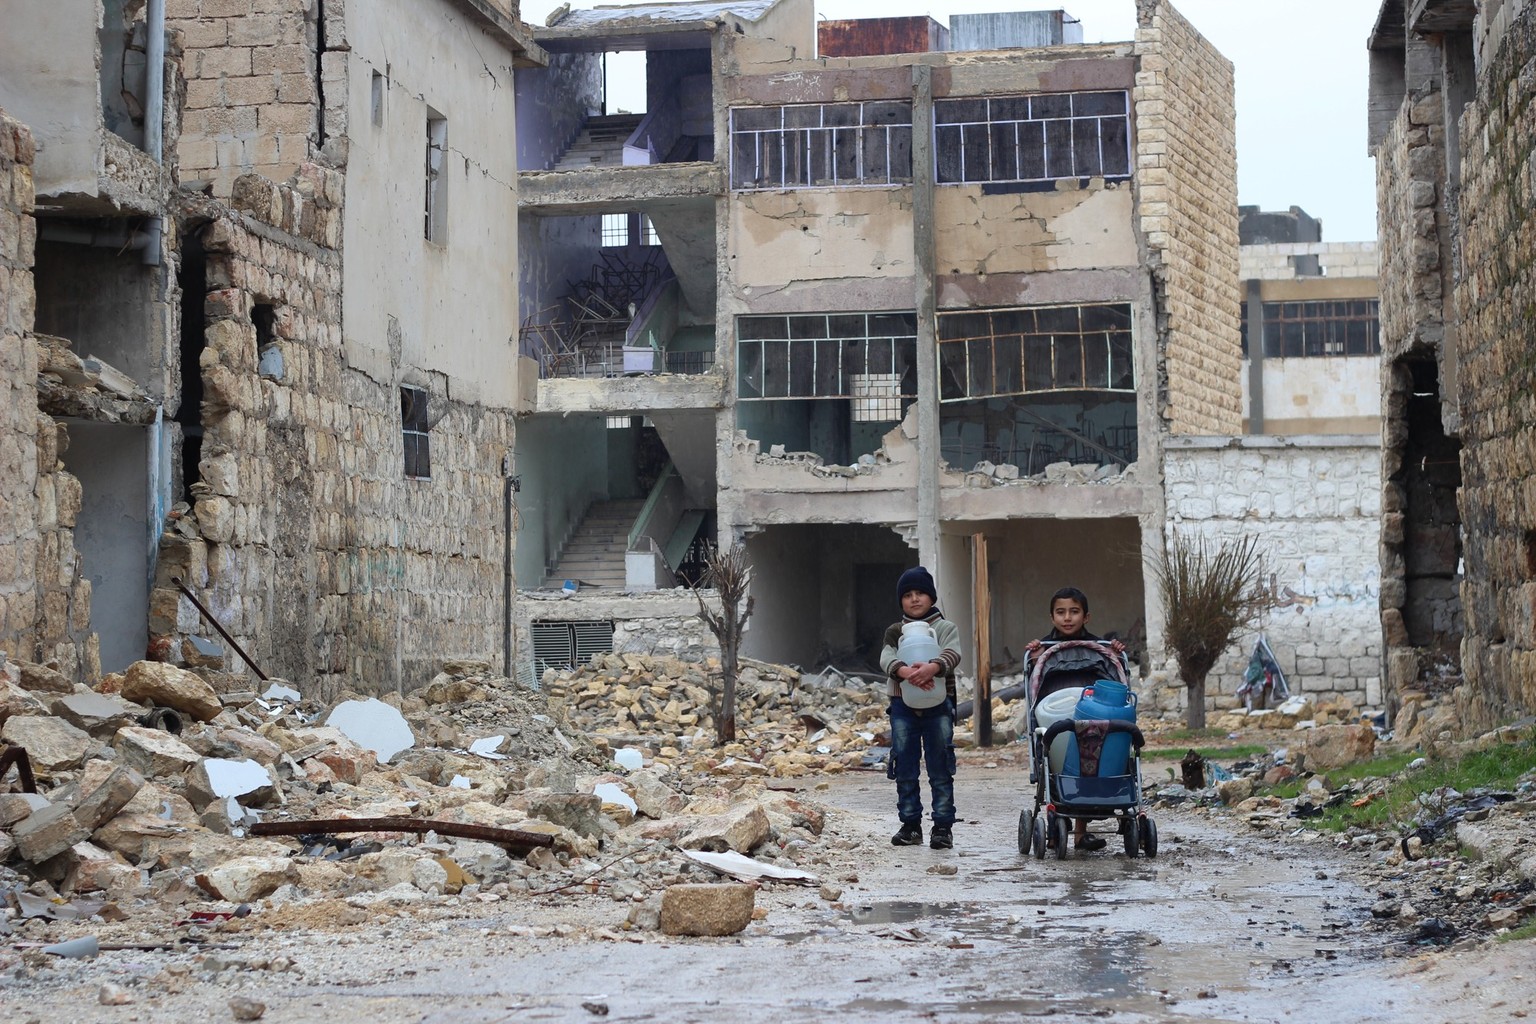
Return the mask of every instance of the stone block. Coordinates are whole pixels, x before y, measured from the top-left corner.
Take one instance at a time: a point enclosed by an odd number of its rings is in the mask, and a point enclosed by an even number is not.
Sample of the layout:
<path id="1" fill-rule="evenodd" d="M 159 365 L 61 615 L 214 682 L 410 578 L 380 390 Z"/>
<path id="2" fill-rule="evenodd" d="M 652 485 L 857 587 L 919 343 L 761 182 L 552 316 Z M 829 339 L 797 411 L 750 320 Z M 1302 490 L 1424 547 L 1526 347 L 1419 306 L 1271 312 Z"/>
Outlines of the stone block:
<path id="1" fill-rule="evenodd" d="M 33 692 L 44 693 L 71 694 L 75 692 L 75 687 L 72 681 L 55 669 L 48 666 L 25 661 L 15 661 L 20 669 L 19 683 L 23 688 Z"/>
<path id="2" fill-rule="evenodd" d="M 63 720 L 52 716 L 30 716 L 10 717 L 0 729 L 0 740 L 24 748 L 27 752 L 33 771 L 41 776 L 49 776 L 79 766 L 92 746 L 92 740 L 88 734 Z"/>
<path id="3" fill-rule="evenodd" d="M 19 853 L 24 859 L 34 864 L 50 859 L 90 837 L 90 833 L 82 827 L 69 808 L 62 804 L 52 804 L 32 813 L 11 830 Z"/>
<path id="4" fill-rule="evenodd" d="M 75 816 L 82 826 L 92 833 L 114 817 L 135 797 L 145 784 L 145 780 L 137 771 L 127 766 L 119 766 L 98 786 L 87 795 L 74 809 Z"/>
<path id="5" fill-rule="evenodd" d="M 529 810 L 530 814 L 589 838 L 598 838 L 603 834 L 602 821 L 602 799 L 594 794 L 556 793 L 532 801 Z"/>
<path id="6" fill-rule="evenodd" d="M 1375 732 L 1368 724 L 1320 726 L 1305 732 L 1301 753 L 1305 770 L 1316 772 L 1325 771 L 1368 760 L 1374 755 Z"/>
<path id="7" fill-rule="evenodd" d="M 725 812 L 700 820 L 679 841 L 680 848 L 722 852 L 729 850 L 745 854 L 767 840 L 771 834 L 771 823 L 761 806 L 753 804 L 733 808 Z"/>
<path id="8" fill-rule="evenodd" d="M 195 879 L 198 885 L 212 897 L 234 903 L 248 902 L 268 896 L 280 886 L 297 878 L 293 863 L 289 858 L 277 856 L 238 857 L 216 865 L 198 874 Z"/>
<path id="9" fill-rule="evenodd" d="M 49 712 L 42 698 L 22 688 L 4 677 L 0 677 L 0 725 L 17 716 L 45 715 Z"/>
<path id="10" fill-rule="evenodd" d="M 114 746 L 126 763 L 150 778 L 178 778 L 201 759 L 197 752 L 176 737 L 158 730 L 141 727 L 127 727 L 119 730 L 114 739 Z"/>
<path id="11" fill-rule="evenodd" d="M 743 930 L 751 920 L 755 905 L 755 891 L 752 886 L 742 883 L 684 884 L 669 886 L 663 893 L 660 914 L 660 929 L 664 934 L 715 937 L 736 934 Z"/>
<path id="12" fill-rule="evenodd" d="M 199 676 L 176 666 L 160 662 L 140 661 L 130 666 L 124 676 L 122 694 L 124 698 L 143 704 L 175 709 L 203 722 L 210 721 L 224 709 L 214 689 Z"/>

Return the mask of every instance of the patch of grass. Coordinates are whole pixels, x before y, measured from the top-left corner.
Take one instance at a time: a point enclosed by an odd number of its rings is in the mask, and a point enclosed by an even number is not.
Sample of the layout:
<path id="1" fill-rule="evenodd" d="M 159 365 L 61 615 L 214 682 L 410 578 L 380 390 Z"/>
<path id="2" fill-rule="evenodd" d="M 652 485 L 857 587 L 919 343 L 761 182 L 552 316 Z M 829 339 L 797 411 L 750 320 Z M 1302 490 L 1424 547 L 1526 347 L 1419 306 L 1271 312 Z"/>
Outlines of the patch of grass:
<path id="1" fill-rule="evenodd" d="M 1267 753 L 1270 748 L 1259 744 L 1247 744 L 1222 747 L 1198 747 L 1194 748 L 1199 755 L 1209 760 L 1222 761 L 1233 761 L 1256 757 Z M 1177 748 L 1163 749 L 1143 749 L 1142 757 L 1151 760 L 1181 760 L 1191 748 L 1182 746 Z"/>
<path id="2" fill-rule="evenodd" d="M 1522 940 L 1536 938 L 1536 920 L 1527 923 L 1497 936 L 1498 941 L 1502 942 Z"/>
<path id="3" fill-rule="evenodd" d="M 1344 781 L 1375 777 L 1392 777 L 1383 794 L 1357 807 L 1348 801 L 1309 821 L 1313 827 L 1338 832 L 1354 826 L 1375 829 L 1406 824 L 1425 809 L 1419 802 L 1419 796 L 1447 787 L 1463 793 L 1476 788 L 1508 788 L 1525 772 L 1536 768 L 1536 734 L 1518 743 L 1505 744 L 1452 761 L 1430 762 L 1420 769 L 1406 773 L 1401 770 L 1417 755 L 1407 754 L 1381 759 L 1326 774 L 1335 785 Z"/>
<path id="4" fill-rule="evenodd" d="M 1193 729 L 1185 727 L 1157 734 L 1156 739 L 1158 743 L 1181 744 L 1187 744 L 1202 740 L 1222 740 L 1227 738 L 1228 733 L 1222 729 L 1208 728 Z"/>

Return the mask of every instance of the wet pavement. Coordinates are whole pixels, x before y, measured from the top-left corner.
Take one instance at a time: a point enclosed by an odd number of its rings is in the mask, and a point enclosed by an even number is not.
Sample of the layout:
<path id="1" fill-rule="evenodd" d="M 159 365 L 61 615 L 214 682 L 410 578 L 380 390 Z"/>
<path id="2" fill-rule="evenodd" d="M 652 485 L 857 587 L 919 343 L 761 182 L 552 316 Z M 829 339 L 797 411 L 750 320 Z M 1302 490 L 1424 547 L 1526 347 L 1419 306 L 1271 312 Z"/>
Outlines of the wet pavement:
<path id="1" fill-rule="evenodd" d="M 252 935 L 268 955 L 291 958 L 296 969 L 218 974 L 215 983 L 166 984 L 153 957 L 58 968 L 56 998 L 20 1007 L 0 990 L 0 1021 L 199 1021 L 231 1019 L 227 1000 L 237 993 L 267 1002 L 266 1021 L 325 1024 L 348 1020 L 466 1024 L 509 1021 L 884 1022 L 930 1018 L 974 1023 L 1028 1019 L 1143 1021 L 1490 1021 L 1536 1012 L 1536 972 L 1527 942 L 1455 957 L 1436 954 L 1405 961 L 1357 933 L 1375 896 L 1350 880 L 1355 861 L 1311 833 L 1256 833 L 1229 818 L 1155 809 L 1162 839 L 1157 859 L 1127 859 L 1108 822 L 1096 825 L 1110 841 L 1106 850 L 1038 861 L 1017 853 L 1018 770 L 962 767 L 956 799 L 962 814 L 952 851 L 891 847 L 895 791 L 881 774 L 861 774 L 805 782 L 809 796 L 837 808 L 837 834 L 857 842 L 822 877 L 842 892 L 834 903 L 814 888 L 771 883 L 757 897 L 768 916 L 731 939 L 678 939 L 619 931 L 629 906 L 598 895 L 559 895 L 488 905 L 484 913 L 434 919 L 401 918 L 349 932 Z M 149 978 L 139 1004 L 96 1007 L 89 972 L 106 968 Z"/>

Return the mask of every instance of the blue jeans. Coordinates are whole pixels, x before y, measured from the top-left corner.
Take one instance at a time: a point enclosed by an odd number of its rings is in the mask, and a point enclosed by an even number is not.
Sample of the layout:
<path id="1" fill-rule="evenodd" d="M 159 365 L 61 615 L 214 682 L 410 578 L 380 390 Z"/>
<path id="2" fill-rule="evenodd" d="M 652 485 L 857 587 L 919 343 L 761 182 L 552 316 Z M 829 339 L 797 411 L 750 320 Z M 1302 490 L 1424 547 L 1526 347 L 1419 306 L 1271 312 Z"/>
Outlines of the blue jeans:
<path id="1" fill-rule="evenodd" d="M 953 744 L 954 706 L 951 700 L 931 709 L 913 710 L 898 698 L 893 698 L 888 707 L 891 729 L 891 749 L 888 774 L 897 784 L 899 818 L 904 825 L 921 823 L 923 812 L 919 763 L 925 761 L 932 798 L 932 819 L 935 826 L 951 826 L 956 818 L 954 799 L 955 753 Z"/>

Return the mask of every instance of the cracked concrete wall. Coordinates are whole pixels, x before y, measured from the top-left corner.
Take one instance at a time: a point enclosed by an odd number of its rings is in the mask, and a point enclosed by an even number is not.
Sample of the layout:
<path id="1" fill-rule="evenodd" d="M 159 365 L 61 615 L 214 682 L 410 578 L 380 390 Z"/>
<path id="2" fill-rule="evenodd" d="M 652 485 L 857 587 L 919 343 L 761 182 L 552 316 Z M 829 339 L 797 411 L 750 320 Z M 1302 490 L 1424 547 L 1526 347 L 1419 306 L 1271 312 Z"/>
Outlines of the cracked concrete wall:
<path id="1" fill-rule="evenodd" d="M 1074 187 L 1053 191 L 989 196 L 981 185 L 944 185 L 935 190 L 936 257 L 940 275 L 959 279 L 1009 273 L 1031 274 L 1051 271 L 1139 266 L 1140 258 L 1133 226 L 1133 195 L 1129 183 L 1097 184 L 1081 189 Z"/>
<path id="2" fill-rule="evenodd" d="M 1135 165 L 1141 227 L 1159 296 L 1161 362 L 1165 377 L 1160 398 L 1165 429 L 1173 434 L 1230 435 L 1241 433 L 1242 407 L 1237 381 L 1241 372 L 1239 254 L 1235 142 L 1234 78 L 1232 65 L 1165 0 L 1137 0 L 1138 27 L 1136 47 L 1139 62 L 1134 93 Z"/>
<path id="3" fill-rule="evenodd" d="M 11 115 L 28 126 L 38 151 L 31 169 L 36 194 L 46 196 L 73 193 L 95 195 L 104 130 L 98 67 L 101 58 L 98 30 L 103 18 L 100 0 L 61 0 L 44 5 L 34 5 L 37 12 L 46 7 L 47 17 L 27 16 L 13 8 L 6 11 L 4 31 L 0 31 L 0 95 Z"/>
<path id="4" fill-rule="evenodd" d="M 758 290 L 784 289 L 805 281 L 881 278 L 910 278 L 914 271 L 914 241 L 909 188 L 828 190 L 804 189 L 739 193 L 730 205 L 735 290 L 749 303 Z"/>

